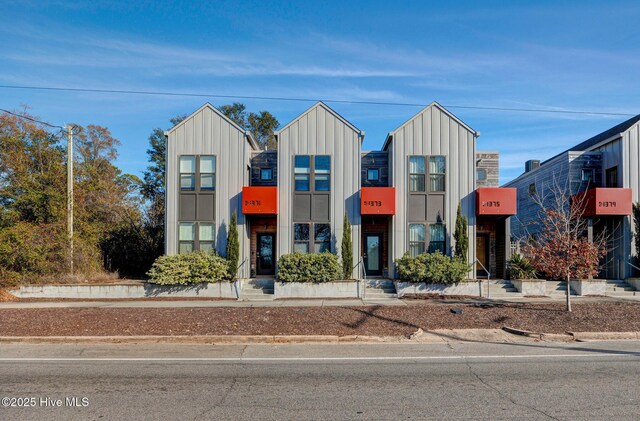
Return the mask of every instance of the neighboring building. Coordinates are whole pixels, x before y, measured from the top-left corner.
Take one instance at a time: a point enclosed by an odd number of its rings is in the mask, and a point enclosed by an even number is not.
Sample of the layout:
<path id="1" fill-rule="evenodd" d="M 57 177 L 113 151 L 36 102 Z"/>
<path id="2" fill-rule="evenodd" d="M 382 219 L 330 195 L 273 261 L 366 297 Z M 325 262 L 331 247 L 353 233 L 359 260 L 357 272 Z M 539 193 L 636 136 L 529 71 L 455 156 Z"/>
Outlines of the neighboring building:
<path id="1" fill-rule="evenodd" d="M 475 142 L 479 134 L 439 104 L 432 103 L 388 135 L 381 151 L 361 151 L 364 133 L 323 103 L 319 102 L 276 132 L 278 151 L 259 151 L 252 137 L 208 103 L 168 132 L 167 165 L 167 217 L 166 252 L 170 254 L 195 249 L 214 249 L 224 255 L 226 242 L 226 229 L 233 211 L 237 210 L 241 249 L 239 277 L 274 277 L 278 256 L 294 252 L 308 253 L 329 251 L 339 254 L 345 213 L 351 222 L 354 259 L 352 277 L 361 278 L 364 270 L 367 277 L 394 277 L 394 261 L 408 252 L 414 255 L 438 250 L 450 255 L 454 246 L 453 235 L 458 204 L 469 221 L 469 263 L 476 262 L 476 248 L 481 247 L 480 262 L 490 270 L 492 278 L 501 276 L 509 249 L 504 226 L 511 208 L 515 214 L 515 197 L 503 194 L 513 190 L 497 188 L 498 154 L 494 152 L 476 152 Z M 477 171 L 485 172 L 479 185 L 484 187 L 476 192 Z M 503 207 L 495 206 L 495 197 L 502 198 Z M 493 202 L 477 201 L 484 196 L 492 198 Z M 478 221 L 481 236 L 475 239 Z"/>
<path id="2" fill-rule="evenodd" d="M 524 174 L 504 186 L 518 188 L 518 215 L 511 222 L 511 236 L 513 241 L 518 241 L 537 234 L 540 229 L 540 207 L 534 202 L 534 197 L 542 198 L 547 205 L 551 204 L 554 184 L 572 195 L 587 191 L 586 215 L 590 217 L 594 235 L 605 232 L 608 238 L 607 254 L 601 264 L 600 278 L 623 279 L 631 276 L 634 271 L 627 262 L 633 257 L 633 239 L 631 215 L 632 202 L 639 200 L 640 176 L 639 170 L 640 152 L 640 114 L 571 148 L 541 163 L 537 161 L 527 161 Z"/>

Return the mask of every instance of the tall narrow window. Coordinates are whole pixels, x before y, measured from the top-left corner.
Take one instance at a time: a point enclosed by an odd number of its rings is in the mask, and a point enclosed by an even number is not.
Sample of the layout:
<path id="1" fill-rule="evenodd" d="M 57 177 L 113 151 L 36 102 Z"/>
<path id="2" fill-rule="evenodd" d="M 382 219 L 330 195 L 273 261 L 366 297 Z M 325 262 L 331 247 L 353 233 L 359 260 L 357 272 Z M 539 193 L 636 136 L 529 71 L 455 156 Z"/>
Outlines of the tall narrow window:
<path id="1" fill-rule="evenodd" d="M 314 226 L 314 253 L 330 252 L 331 250 L 330 244 L 331 236 L 331 231 L 330 224 L 319 224 L 315 223 Z"/>
<path id="2" fill-rule="evenodd" d="M 432 156 L 429 158 L 429 162 L 430 192 L 441 192 L 445 191 L 445 175 L 446 165 L 444 156 Z"/>
<path id="3" fill-rule="evenodd" d="M 195 223 L 179 223 L 179 253 L 185 253 L 194 251 L 195 247 Z"/>
<path id="4" fill-rule="evenodd" d="M 367 181 L 379 181 L 379 169 L 377 168 L 371 168 L 367 169 Z"/>
<path id="5" fill-rule="evenodd" d="M 429 227 L 429 232 L 430 236 L 428 253 L 432 253 L 439 250 L 442 254 L 445 254 L 445 226 L 442 224 L 430 224 Z"/>
<path id="6" fill-rule="evenodd" d="M 409 251 L 411 256 L 415 257 L 421 254 L 425 251 L 425 226 L 422 224 L 409 224 Z"/>
<path id="7" fill-rule="evenodd" d="M 425 158 L 421 156 L 411 156 L 409 163 L 409 190 L 412 192 L 425 192 Z"/>
<path id="8" fill-rule="evenodd" d="M 618 166 L 613 167 L 606 170 L 606 187 L 618 187 L 618 170 L 617 172 Z"/>
<path id="9" fill-rule="evenodd" d="M 304 254 L 309 253 L 309 223 L 304 223 L 302 224 L 294 224 L 294 246 L 293 251 L 296 253 L 302 253 Z"/>
<path id="10" fill-rule="evenodd" d="M 215 231 L 213 223 L 199 223 L 198 238 L 199 250 L 209 252 L 213 250 L 214 246 L 214 231 Z"/>
<path id="11" fill-rule="evenodd" d="M 260 171 L 260 180 L 263 181 L 271 181 L 273 178 L 273 169 L 271 168 L 262 168 Z"/>
<path id="12" fill-rule="evenodd" d="M 215 156 L 200 156 L 200 190 L 206 190 L 211 191 L 215 190 L 216 166 L 216 160 Z"/>
<path id="13" fill-rule="evenodd" d="M 486 169 L 482 168 L 478 168 L 476 171 L 476 175 L 477 181 L 486 181 L 487 179 L 487 173 Z"/>
<path id="14" fill-rule="evenodd" d="M 330 156 L 324 155 L 318 155 L 314 157 L 314 169 L 315 191 L 330 191 Z"/>
<path id="15" fill-rule="evenodd" d="M 184 191 L 191 191 L 195 190 L 196 156 L 189 156 L 185 155 L 180 157 L 180 162 L 179 166 L 180 174 L 180 189 Z"/>
<path id="16" fill-rule="evenodd" d="M 306 155 L 298 155 L 294 157 L 295 165 L 294 175 L 295 179 L 295 191 L 310 191 L 310 156 Z"/>

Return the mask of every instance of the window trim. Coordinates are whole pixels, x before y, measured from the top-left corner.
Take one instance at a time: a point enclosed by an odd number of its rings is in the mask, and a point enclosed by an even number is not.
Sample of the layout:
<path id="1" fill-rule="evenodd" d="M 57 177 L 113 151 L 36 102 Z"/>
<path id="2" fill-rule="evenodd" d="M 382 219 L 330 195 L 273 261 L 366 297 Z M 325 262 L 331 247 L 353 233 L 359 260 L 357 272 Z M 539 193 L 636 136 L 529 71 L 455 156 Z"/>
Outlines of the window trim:
<path id="1" fill-rule="evenodd" d="M 476 180 L 479 181 L 486 181 L 488 177 L 488 174 L 486 168 L 476 168 Z M 482 179 L 479 175 L 479 174 L 481 171 L 484 175 L 484 177 Z"/>
<path id="2" fill-rule="evenodd" d="M 615 165 L 605 170 L 605 179 L 606 187 L 612 187 L 617 188 L 619 185 L 619 176 L 618 169 L 619 165 Z M 610 180 L 609 178 L 611 173 L 615 173 L 616 179 L 615 181 L 615 185 L 611 185 Z"/>
<path id="3" fill-rule="evenodd" d="M 409 222 L 407 230 L 407 252 L 411 253 L 411 248 L 412 244 L 421 244 L 421 252 L 418 254 L 428 253 L 432 253 L 436 251 L 429 251 L 431 248 L 431 234 L 430 230 L 432 225 L 442 226 L 444 236 L 444 240 L 440 241 L 433 241 L 437 243 L 442 243 L 442 247 L 438 249 L 442 252 L 443 255 L 448 255 L 446 254 L 447 248 L 447 233 L 446 228 L 447 224 L 440 222 Z M 424 231 L 424 241 L 410 241 L 410 230 L 412 225 L 422 226 Z"/>
<path id="4" fill-rule="evenodd" d="M 593 168 L 582 168 L 581 171 L 581 182 L 585 182 L 594 183 L 595 181 L 595 169 Z M 585 174 L 591 174 L 591 178 L 589 179 L 585 179 Z"/>
<path id="5" fill-rule="evenodd" d="M 260 181 L 272 181 L 273 179 L 273 168 L 271 167 L 267 167 L 265 168 L 260 168 Z M 263 172 L 265 171 L 269 171 L 269 178 L 264 178 L 263 176 Z"/>
<path id="6" fill-rule="evenodd" d="M 530 197 L 531 197 L 537 194 L 537 190 L 536 183 L 530 183 L 528 189 L 528 193 Z"/>
<path id="7" fill-rule="evenodd" d="M 428 187 L 427 192 L 432 193 L 446 193 L 446 180 L 447 164 L 446 155 L 429 155 L 428 158 L 429 163 L 428 168 L 424 168 L 429 177 L 429 183 Z M 431 158 L 442 158 L 444 163 L 444 172 L 442 173 L 431 172 Z M 443 183 L 442 181 L 443 186 L 443 190 L 433 190 L 431 184 L 432 176 L 442 177 Z"/>
<path id="8" fill-rule="evenodd" d="M 426 183 L 428 170 L 427 165 L 427 157 L 423 155 L 409 155 L 408 160 L 408 189 L 409 193 L 424 193 L 428 192 Z M 418 172 L 415 173 L 411 172 L 411 158 L 422 158 L 424 162 L 423 166 L 424 170 L 422 173 Z M 422 186 L 423 184 L 424 190 L 412 190 L 411 186 L 411 182 L 412 176 L 421 176 L 423 181 Z"/>
<path id="9" fill-rule="evenodd" d="M 177 225 L 177 244 L 178 242 L 177 252 L 178 254 L 182 253 L 180 250 L 182 244 L 192 244 L 192 252 L 199 251 L 201 250 L 200 244 L 211 244 L 211 250 L 214 251 L 216 250 L 216 226 L 215 221 L 179 221 Z M 193 226 L 194 233 L 193 234 L 193 240 L 180 240 L 180 226 L 184 224 L 189 224 Z M 212 240 L 200 240 L 200 228 L 201 224 L 206 225 L 212 225 Z"/>
<path id="10" fill-rule="evenodd" d="M 178 192 L 201 193 L 199 192 L 208 193 L 213 193 L 216 191 L 217 183 L 217 176 L 218 164 L 217 155 L 209 154 L 186 154 L 178 156 Z M 181 172 L 180 164 L 183 157 L 194 157 L 195 172 L 191 173 L 185 173 Z M 209 157 L 213 158 L 214 172 L 206 172 L 208 173 L 201 172 L 201 157 Z M 182 188 L 182 175 L 191 175 L 193 178 L 193 188 L 185 189 L 187 188 Z M 202 176 L 208 175 L 213 176 L 213 188 L 202 188 Z"/>
<path id="11" fill-rule="evenodd" d="M 292 237 L 292 252 L 296 253 L 295 246 L 297 244 L 305 244 L 307 248 L 307 252 L 302 254 L 317 254 L 316 246 L 324 244 L 328 245 L 328 249 L 323 252 L 332 252 L 331 247 L 331 234 L 332 236 L 331 223 L 329 222 L 294 222 Z M 329 239 L 325 241 L 318 241 L 316 238 L 316 225 L 327 225 L 329 228 Z M 295 225 L 308 225 L 308 240 L 296 240 L 295 237 L 296 232 Z"/>
<path id="12" fill-rule="evenodd" d="M 312 176 L 313 170 L 313 162 L 312 155 L 306 155 L 302 154 L 300 155 L 293 155 L 293 182 L 294 192 L 312 192 L 313 184 Z M 308 157 L 309 161 L 308 172 L 297 172 L 296 159 L 298 157 Z M 296 185 L 296 177 L 299 175 L 306 175 L 309 186 L 307 190 L 299 190 Z"/>

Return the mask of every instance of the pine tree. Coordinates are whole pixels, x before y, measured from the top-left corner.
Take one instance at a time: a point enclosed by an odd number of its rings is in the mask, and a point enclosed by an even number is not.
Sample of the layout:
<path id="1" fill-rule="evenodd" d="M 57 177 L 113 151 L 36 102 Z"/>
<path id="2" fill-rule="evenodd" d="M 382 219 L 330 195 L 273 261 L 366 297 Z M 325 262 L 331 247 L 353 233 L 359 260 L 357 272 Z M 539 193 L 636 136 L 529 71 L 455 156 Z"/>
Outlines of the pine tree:
<path id="1" fill-rule="evenodd" d="M 351 225 L 348 218 L 346 212 L 344 216 L 342 244 L 341 248 L 342 258 L 343 274 L 345 280 L 351 278 L 352 271 L 353 265 L 353 249 L 351 235 Z"/>
<path id="2" fill-rule="evenodd" d="M 237 225 L 237 216 L 235 210 L 232 215 L 231 222 L 229 226 L 228 234 L 227 239 L 226 254 L 226 258 L 229 266 L 229 278 L 233 279 L 236 277 L 239 260 L 239 243 Z"/>
<path id="3" fill-rule="evenodd" d="M 457 213 L 455 229 L 454 235 L 455 243 L 454 256 L 461 258 L 465 261 L 467 261 L 468 251 L 468 221 L 466 217 L 462 213 L 460 203 L 457 209 Z"/>

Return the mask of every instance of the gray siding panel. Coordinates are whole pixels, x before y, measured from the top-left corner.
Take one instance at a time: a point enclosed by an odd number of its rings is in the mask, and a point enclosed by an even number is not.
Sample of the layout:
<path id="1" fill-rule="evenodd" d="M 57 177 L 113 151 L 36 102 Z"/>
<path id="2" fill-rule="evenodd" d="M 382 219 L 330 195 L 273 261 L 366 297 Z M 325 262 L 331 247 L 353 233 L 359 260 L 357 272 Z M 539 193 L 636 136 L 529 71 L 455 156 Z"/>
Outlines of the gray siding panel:
<path id="1" fill-rule="evenodd" d="M 389 147 L 391 167 L 390 173 L 391 185 L 396 186 L 396 214 L 392 220 L 392 243 L 391 250 L 392 260 L 401 257 L 408 248 L 407 230 L 410 208 L 408 204 L 408 156 L 413 155 L 446 155 L 446 190 L 444 199 L 447 247 L 447 253 L 451 252 L 453 245 L 453 233 L 458 203 L 462 203 L 462 210 L 469 220 L 469 261 L 474 262 L 475 255 L 475 133 L 438 106 L 434 104 L 423 110 L 392 133 L 393 138 Z"/>
<path id="2" fill-rule="evenodd" d="M 249 179 L 247 167 L 250 163 L 251 147 L 244 132 L 228 121 L 216 110 L 207 103 L 175 128 L 169 132 L 167 151 L 167 196 L 165 250 L 168 255 L 177 254 L 178 211 L 179 207 L 178 192 L 178 161 L 180 155 L 213 155 L 217 156 L 215 206 L 213 210 L 216 226 L 216 250 L 223 256 L 226 251 L 226 236 L 232 212 L 237 211 L 241 252 L 240 261 L 249 258 L 249 240 L 248 229 L 244 216 L 241 211 L 241 192 L 243 186 L 248 185 Z M 240 277 L 249 277 L 249 264 L 244 264 L 239 273 Z"/>
<path id="3" fill-rule="evenodd" d="M 331 155 L 331 197 L 328 215 L 332 231 L 332 251 L 339 254 L 342 235 L 343 216 L 346 212 L 352 225 L 352 240 L 355 260 L 360 256 L 360 203 L 359 198 L 361 161 L 361 142 L 360 133 L 322 103 L 318 103 L 283 128 L 278 134 L 278 160 L 279 186 L 278 191 L 279 205 L 277 251 L 278 255 L 292 253 L 292 232 L 293 216 L 292 212 L 293 184 L 293 155 Z"/>

